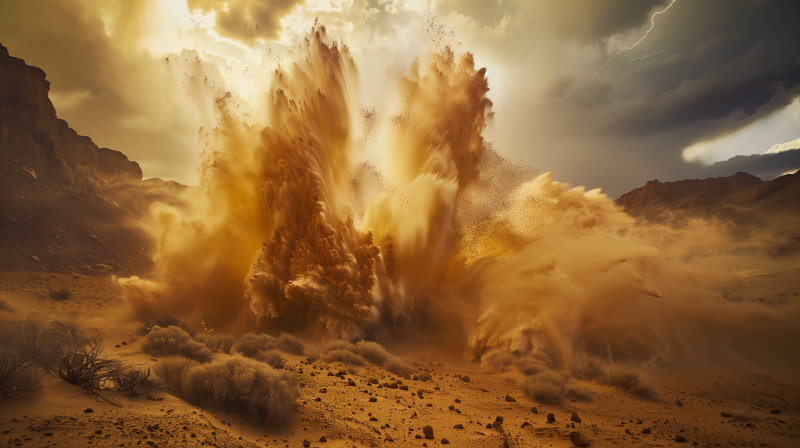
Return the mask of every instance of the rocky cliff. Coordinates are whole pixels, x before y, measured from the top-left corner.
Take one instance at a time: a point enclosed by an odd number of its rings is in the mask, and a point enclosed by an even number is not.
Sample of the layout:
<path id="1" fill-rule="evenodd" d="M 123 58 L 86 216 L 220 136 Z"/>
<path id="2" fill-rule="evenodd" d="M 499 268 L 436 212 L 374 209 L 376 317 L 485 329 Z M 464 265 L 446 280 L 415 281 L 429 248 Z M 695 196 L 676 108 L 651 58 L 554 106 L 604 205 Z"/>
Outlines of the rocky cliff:
<path id="1" fill-rule="evenodd" d="M 6 48 L 0 44 L 0 155 L 17 162 L 32 170 L 36 177 L 44 177 L 64 183 L 67 188 L 77 191 L 91 191 L 99 184 L 113 183 L 142 180 L 142 173 L 138 164 L 130 160 L 120 152 L 105 148 L 100 148 L 88 137 L 78 135 L 65 121 L 57 118 L 56 111 L 48 97 L 50 85 L 41 69 L 27 65 L 23 60 L 10 56 Z"/>

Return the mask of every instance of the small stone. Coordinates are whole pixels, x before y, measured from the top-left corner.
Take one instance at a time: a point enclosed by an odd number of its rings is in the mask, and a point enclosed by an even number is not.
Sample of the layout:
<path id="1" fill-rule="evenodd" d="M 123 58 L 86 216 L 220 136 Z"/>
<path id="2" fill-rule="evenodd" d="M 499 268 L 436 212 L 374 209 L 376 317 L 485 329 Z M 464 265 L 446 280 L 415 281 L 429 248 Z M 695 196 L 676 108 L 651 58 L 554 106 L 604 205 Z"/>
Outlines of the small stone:
<path id="1" fill-rule="evenodd" d="M 502 416 L 497 416 L 495 420 L 496 421 L 502 423 L 503 423 L 504 419 Z"/>
<path id="2" fill-rule="evenodd" d="M 85 413 L 91 413 L 95 411 L 92 408 L 88 408 L 83 411 Z"/>
<path id="3" fill-rule="evenodd" d="M 509 395 L 506 395 L 505 400 L 507 402 L 516 402 L 516 399 L 515 399 Z"/>
<path id="4" fill-rule="evenodd" d="M 632 434 L 630 430 L 631 429 L 625 429 L 625 433 L 629 435 L 633 435 Z"/>
<path id="5" fill-rule="evenodd" d="M 429 425 L 425 425 L 422 430 L 424 435 L 426 439 L 430 439 L 431 441 L 434 437 L 434 435 L 433 428 Z"/>
<path id="6" fill-rule="evenodd" d="M 555 423 L 556 421 L 555 417 L 553 413 L 548 413 L 547 416 L 547 423 Z"/>
<path id="7" fill-rule="evenodd" d="M 770 414 L 772 414 L 776 415 L 781 414 L 781 410 L 777 408 L 775 408 L 770 410 Z"/>
<path id="8" fill-rule="evenodd" d="M 377 422 L 379 420 L 375 417 L 371 417 L 370 420 L 371 421 Z"/>
<path id="9" fill-rule="evenodd" d="M 570 435 L 570 439 L 573 444 L 573 445 L 581 447 L 586 447 L 590 445 L 590 441 L 583 436 L 580 432 L 571 432 Z"/>
<path id="10" fill-rule="evenodd" d="M 651 434 L 651 428 L 649 427 L 645 428 L 640 432 L 643 434 Z"/>
<path id="11" fill-rule="evenodd" d="M 367 400 L 371 403 L 377 402 L 377 398 L 376 397 L 372 397 Z"/>
<path id="12" fill-rule="evenodd" d="M 455 399 L 455 403 L 461 403 L 461 400 L 457 398 Z"/>
<path id="13" fill-rule="evenodd" d="M 46 432 L 43 434 L 46 438 L 47 437 L 53 436 L 53 433 L 51 432 Z"/>
<path id="14" fill-rule="evenodd" d="M 528 422 L 527 421 L 525 422 L 521 425 L 521 428 L 526 428 L 524 427 L 533 426 Z"/>
<path id="15" fill-rule="evenodd" d="M 732 417 L 732 413 L 726 412 L 721 412 L 721 416 L 725 418 L 729 418 Z"/>
<path id="16" fill-rule="evenodd" d="M 447 408 L 450 410 L 454 410 L 454 406 L 452 405 L 451 405 Z"/>
<path id="17" fill-rule="evenodd" d="M 492 424 L 487 424 L 486 427 L 486 429 L 492 429 Z"/>
<path id="18" fill-rule="evenodd" d="M 310 447 L 310 442 L 308 440 L 304 440 L 302 444 L 304 448 L 306 448 Z"/>
<path id="19" fill-rule="evenodd" d="M 443 438 L 440 443 L 443 445 L 446 445 L 450 443 L 447 439 Z"/>
<path id="20" fill-rule="evenodd" d="M 685 443 L 687 440 L 684 436 L 680 435 L 676 435 L 674 441 L 678 443 Z"/>
<path id="21" fill-rule="evenodd" d="M 97 430 L 93 433 L 98 435 L 102 434 L 102 430 Z"/>
<path id="22" fill-rule="evenodd" d="M 576 412 L 573 411 L 571 415 L 570 421 L 578 423 L 582 423 L 582 421 L 581 419 Z"/>
<path id="23" fill-rule="evenodd" d="M 675 403 L 678 407 L 682 407 L 682 403 L 680 399 L 676 399 L 675 402 Z"/>
<path id="24" fill-rule="evenodd" d="M 532 407 L 531 413 L 532 412 L 534 414 L 538 414 L 538 411 L 536 407 Z"/>
<path id="25" fill-rule="evenodd" d="M 464 429 L 463 424 L 457 424 L 452 427 L 455 429 Z"/>
<path id="26" fill-rule="evenodd" d="M 468 382 L 470 382 L 470 378 L 468 376 L 464 376 L 460 379 L 464 382 L 470 383 Z"/>

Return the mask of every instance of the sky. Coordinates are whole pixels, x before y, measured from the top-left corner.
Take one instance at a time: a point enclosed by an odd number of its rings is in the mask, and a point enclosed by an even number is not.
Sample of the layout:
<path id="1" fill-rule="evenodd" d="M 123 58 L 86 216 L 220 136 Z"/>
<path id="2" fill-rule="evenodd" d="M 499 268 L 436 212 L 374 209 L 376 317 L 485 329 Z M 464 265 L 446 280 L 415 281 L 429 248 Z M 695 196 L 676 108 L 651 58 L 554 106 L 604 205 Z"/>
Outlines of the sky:
<path id="1" fill-rule="evenodd" d="M 12 55 L 46 71 L 57 113 L 81 134 L 90 136 L 98 145 L 122 151 L 141 165 L 145 176 L 196 184 L 200 150 L 199 129 L 214 122 L 193 82 L 192 64 L 215 65 L 228 88 L 257 101 L 264 73 L 304 37 L 317 19 L 351 50 L 359 69 L 363 107 L 386 110 L 396 78 L 387 74 L 406 72 L 413 60 L 444 39 L 457 52 L 473 52 L 477 66 L 487 68 L 494 117 L 486 132 L 487 140 L 505 157 L 543 172 L 552 171 L 555 179 L 602 190 L 614 198 L 653 179 L 664 181 L 732 174 L 742 170 L 769 178 L 800 168 L 800 121 L 800 2 L 793 0 L 203 0 L 0 0 L 0 41 Z"/>

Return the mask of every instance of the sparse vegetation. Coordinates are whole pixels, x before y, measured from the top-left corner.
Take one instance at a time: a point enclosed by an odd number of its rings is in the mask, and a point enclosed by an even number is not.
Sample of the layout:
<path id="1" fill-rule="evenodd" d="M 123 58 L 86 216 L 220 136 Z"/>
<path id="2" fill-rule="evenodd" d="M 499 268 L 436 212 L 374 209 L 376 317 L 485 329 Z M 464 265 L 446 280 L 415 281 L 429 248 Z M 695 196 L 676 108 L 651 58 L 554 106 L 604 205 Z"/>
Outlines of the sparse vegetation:
<path id="1" fill-rule="evenodd" d="M 390 353 L 386 351 L 384 347 L 376 342 L 368 341 L 360 341 L 355 345 L 357 353 L 369 361 L 377 365 L 382 365 L 393 356 Z"/>
<path id="2" fill-rule="evenodd" d="M 563 376 L 550 371 L 541 372 L 526 379 L 521 386 L 523 393 L 530 399 L 543 404 L 557 404 L 561 402 L 565 394 L 564 388 L 567 383 Z"/>
<path id="3" fill-rule="evenodd" d="M 277 348 L 285 352 L 297 354 L 302 354 L 305 349 L 304 343 L 298 338 L 292 335 L 285 333 L 281 333 L 277 340 Z"/>
<path id="4" fill-rule="evenodd" d="M 157 316 L 144 320 L 142 326 L 137 331 L 138 335 L 145 336 L 155 327 L 166 328 L 172 326 L 177 327 L 186 332 L 194 338 L 196 332 L 189 328 L 187 324 L 174 316 L 166 314 L 162 314 Z"/>
<path id="5" fill-rule="evenodd" d="M 255 358 L 257 360 L 265 363 L 276 369 L 285 369 L 287 360 L 281 356 L 280 353 L 274 350 L 270 350 L 268 351 L 259 351 Z"/>
<path id="6" fill-rule="evenodd" d="M 324 347 L 324 353 L 330 352 L 336 350 L 344 350 L 352 352 L 357 354 L 357 349 L 356 345 L 348 342 L 344 340 L 334 340 L 326 343 Z"/>
<path id="7" fill-rule="evenodd" d="M 481 367 L 490 366 L 499 372 L 503 372 L 514 363 L 515 358 L 514 354 L 506 350 L 501 350 L 488 353 L 482 356 L 481 361 Z"/>
<path id="8" fill-rule="evenodd" d="M 533 375 L 542 372 L 550 370 L 550 368 L 543 362 L 534 358 L 530 357 L 523 357 L 515 360 L 514 363 L 519 370 L 525 375 Z"/>
<path id="9" fill-rule="evenodd" d="M 565 397 L 574 399 L 582 401 L 589 401 L 591 398 L 591 391 L 585 388 L 569 382 L 564 385 L 564 393 Z"/>
<path id="10" fill-rule="evenodd" d="M 598 361 L 594 359 L 590 359 L 585 364 L 572 366 L 570 370 L 571 374 L 578 379 L 590 381 L 595 380 L 602 382 L 606 373 L 605 367 Z"/>
<path id="11" fill-rule="evenodd" d="M 149 368 L 145 369 L 134 367 L 128 367 L 121 370 L 119 374 L 112 379 L 116 385 L 116 389 L 121 392 L 125 392 L 129 393 L 131 397 L 140 395 L 151 392 L 164 390 L 166 386 L 164 381 L 157 377 L 151 377 L 151 372 Z"/>
<path id="12" fill-rule="evenodd" d="M 103 338 L 98 338 L 88 344 L 75 347 L 74 352 L 68 353 L 62 358 L 57 374 L 60 378 L 69 383 L 83 388 L 86 393 L 98 400 L 102 400 L 117 406 L 121 405 L 110 393 L 116 384 L 116 379 L 123 375 L 125 367 L 121 361 L 102 357 L 103 345 Z"/>
<path id="13" fill-rule="evenodd" d="M 324 355 L 323 360 L 328 363 L 333 362 L 341 362 L 346 364 L 357 365 L 364 365 L 365 363 L 364 358 L 357 354 L 347 350 L 337 349 L 328 352 Z"/>
<path id="14" fill-rule="evenodd" d="M 294 378 L 289 372 L 276 370 L 265 364 L 247 358 L 235 356 L 217 360 L 209 364 L 193 366 L 184 371 L 182 382 L 182 393 L 188 401 L 201 405 L 214 405 L 240 412 L 253 417 L 265 424 L 278 425 L 287 422 L 298 395 L 297 388 Z"/>
<path id="15" fill-rule="evenodd" d="M 256 334 L 251 332 L 243 335 L 234 347 L 234 351 L 241 353 L 245 356 L 251 358 L 255 358 L 259 351 L 264 351 L 274 349 L 278 341 L 275 338 L 265 334 Z"/>
<path id="16" fill-rule="evenodd" d="M 48 295 L 51 300 L 61 301 L 65 301 L 71 299 L 71 292 L 66 286 L 62 286 L 57 289 L 49 289 Z"/>
<path id="17" fill-rule="evenodd" d="M 393 356 L 385 361 L 382 367 L 386 370 L 396 375 L 404 375 L 413 373 L 416 369 L 409 363 L 403 359 L 399 357 Z"/>
<path id="18" fill-rule="evenodd" d="M 188 369 L 199 364 L 198 362 L 187 358 L 176 356 L 171 356 L 161 360 L 154 368 L 154 373 L 162 379 L 174 394 L 178 395 L 182 394 L 182 381 L 183 373 Z"/>
<path id="19" fill-rule="evenodd" d="M 625 389 L 636 395 L 648 398 L 652 398 L 656 393 L 654 387 L 646 381 L 644 373 L 639 369 L 628 366 L 614 365 L 607 369 L 604 383 Z"/>
<path id="20" fill-rule="evenodd" d="M 200 333 L 194 337 L 195 341 L 202 343 L 212 352 L 221 351 L 226 354 L 230 354 L 234 344 L 234 340 L 233 336 L 229 335 L 214 334 L 209 332 L 210 333 Z"/>
<path id="21" fill-rule="evenodd" d="M 210 361 L 213 355 L 207 346 L 193 340 L 189 334 L 183 330 L 175 326 L 171 326 L 166 328 L 154 327 L 150 333 L 145 337 L 141 348 L 148 353 L 157 356 L 167 356 L 174 355 L 181 356 L 203 362 Z"/>

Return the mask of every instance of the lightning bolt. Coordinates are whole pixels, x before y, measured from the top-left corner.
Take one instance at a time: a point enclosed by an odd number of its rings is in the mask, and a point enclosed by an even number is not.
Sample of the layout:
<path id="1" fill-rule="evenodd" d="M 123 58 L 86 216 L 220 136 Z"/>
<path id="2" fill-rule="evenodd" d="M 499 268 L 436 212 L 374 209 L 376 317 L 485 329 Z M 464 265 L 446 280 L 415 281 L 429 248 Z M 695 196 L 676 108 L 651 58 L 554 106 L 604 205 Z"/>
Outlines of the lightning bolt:
<path id="1" fill-rule="evenodd" d="M 639 40 L 629 47 L 625 47 L 617 52 L 610 58 L 585 82 L 571 91 L 563 98 L 556 100 L 543 101 L 540 103 L 557 102 L 561 102 L 569 98 L 571 95 L 585 86 L 590 82 L 613 60 L 620 54 L 633 49 L 645 39 L 653 29 L 655 25 L 655 20 L 657 16 L 663 14 L 673 6 L 676 0 L 672 0 L 667 7 L 660 11 L 655 12 L 651 17 L 650 26 L 644 35 Z"/>
<path id="2" fill-rule="evenodd" d="M 678 46 L 675 46 L 673 49 L 669 50 L 664 50 L 654 53 L 643 56 L 637 57 L 634 58 L 629 61 L 628 65 L 630 65 L 633 61 L 646 59 L 657 55 L 663 53 L 669 53 L 675 50 Z"/>

